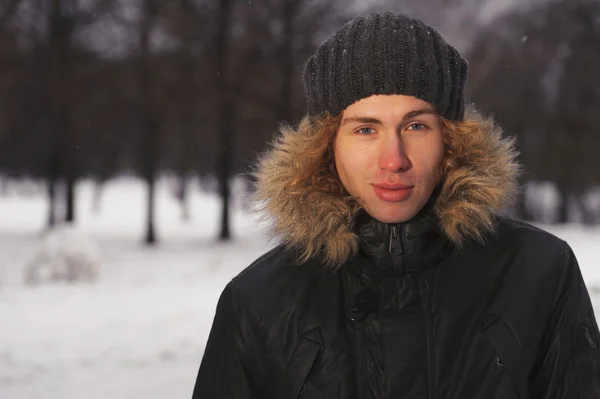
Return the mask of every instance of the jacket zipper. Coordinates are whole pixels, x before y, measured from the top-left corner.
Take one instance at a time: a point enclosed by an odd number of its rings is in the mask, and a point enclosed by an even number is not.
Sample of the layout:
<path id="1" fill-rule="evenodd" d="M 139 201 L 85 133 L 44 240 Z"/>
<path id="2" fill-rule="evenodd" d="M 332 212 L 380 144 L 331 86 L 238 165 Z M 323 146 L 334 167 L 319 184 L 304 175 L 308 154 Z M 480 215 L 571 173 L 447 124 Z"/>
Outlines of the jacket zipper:
<path id="1" fill-rule="evenodd" d="M 402 272 L 403 262 L 403 252 L 404 247 L 399 230 L 399 227 L 396 225 L 392 225 L 390 233 L 389 246 L 389 252 L 391 255 L 394 267 L 396 273 L 400 274 Z"/>
<path id="2" fill-rule="evenodd" d="M 436 369 L 434 353 L 434 345 L 432 321 L 431 317 L 429 301 L 428 288 L 426 283 L 421 277 L 418 280 L 423 312 L 424 311 L 427 344 L 428 374 L 429 392 L 428 397 L 432 399 L 437 399 L 436 384 L 435 386 L 436 376 Z M 391 255 L 396 273 L 403 273 L 403 268 L 404 242 L 401 233 L 404 233 L 404 229 L 400 230 L 399 226 L 393 225 L 391 228 L 389 246 L 389 251 Z"/>
<path id="3" fill-rule="evenodd" d="M 428 287 L 426 281 L 420 277 L 418 280 L 420 293 L 422 302 L 422 308 L 424 313 L 427 344 L 428 371 L 429 391 L 429 398 L 433 399 L 437 399 L 436 384 L 436 369 L 434 349 L 434 342 L 432 320 L 430 309 Z"/>

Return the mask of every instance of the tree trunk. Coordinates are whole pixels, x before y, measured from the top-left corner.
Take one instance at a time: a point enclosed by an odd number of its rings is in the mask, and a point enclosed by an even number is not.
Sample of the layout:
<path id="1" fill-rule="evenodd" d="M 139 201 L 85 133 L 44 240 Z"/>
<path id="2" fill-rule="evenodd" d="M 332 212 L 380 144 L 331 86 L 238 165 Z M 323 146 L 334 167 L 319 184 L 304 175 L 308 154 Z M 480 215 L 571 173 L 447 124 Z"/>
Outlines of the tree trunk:
<path id="1" fill-rule="evenodd" d="M 144 242 L 148 245 L 154 245 L 157 241 L 155 229 L 155 206 L 156 184 L 157 165 L 158 143 L 158 134 L 160 129 L 157 122 L 151 115 L 147 115 L 147 122 L 145 130 L 145 138 L 143 150 L 143 174 L 147 187 L 147 196 L 146 233 Z"/>
<path id="2" fill-rule="evenodd" d="M 145 114 L 144 142 L 142 147 L 143 167 L 143 174 L 147 187 L 147 196 L 146 233 L 144 241 L 147 245 L 153 245 L 157 243 L 155 216 L 156 212 L 156 183 L 158 164 L 159 134 L 161 127 L 156 117 L 151 112 L 149 108 Z"/>
<path id="3" fill-rule="evenodd" d="M 158 138 L 160 129 L 155 113 L 154 94 L 152 89 L 150 35 L 156 16 L 156 5 L 154 0 L 144 0 L 140 26 L 139 88 L 141 96 L 140 101 L 140 112 L 143 142 L 141 147 L 142 151 L 142 174 L 147 185 L 146 232 L 144 242 L 148 245 L 154 245 L 157 241 L 155 229 L 155 191 L 158 157 Z"/>
<path id="4" fill-rule="evenodd" d="M 222 201 L 221 224 L 221 230 L 218 239 L 226 241 L 231 238 L 230 227 L 230 195 L 229 178 L 231 174 L 231 159 L 233 151 L 232 150 L 232 137 L 230 125 L 223 118 L 221 121 L 220 140 L 220 154 L 219 152 L 220 161 L 218 173 L 218 177 L 220 192 L 219 190 Z M 225 105 L 222 110 L 222 115 L 227 114 L 230 118 L 233 113 L 227 111 L 231 109 L 229 106 Z"/>
<path id="5" fill-rule="evenodd" d="M 220 187 L 220 194 L 222 201 L 221 224 L 221 230 L 219 236 L 220 240 L 226 241 L 231 238 L 230 227 L 230 197 L 229 178 L 231 174 L 231 164 L 233 157 L 233 145 L 232 122 L 234 115 L 234 109 L 231 99 L 228 78 L 228 40 L 227 40 L 231 19 L 231 0 L 220 0 L 220 12 L 216 44 L 218 53 L 217 60 L 217 84 L 219 96 L 219 146 L 218 151 L 219 157 L 217 175 Z"/>
<path id="6" fill-rule="evenodd" d="M 52 0 L 51 9 L 48 14 L 48 37 L 49 43 L 48 47 L 47 60 L 48 69 L 45 74 L 46 80 L 44 103 L 48 110 L 48 119 L 50 139 L 48 162 L 48 210 L 48 229 L 54 228 L 57 221 L 57 203 L 58 184 L 62 170 L 64 172 L 63 160 L 64 138 L 63 131 L 64 119 L 64 93 L 62 93 L 63 53 L 62 49 L 66 32 L 66 27 L 63 20 L 61 0 Z"/>
<path id="7" fill-rule="evenodd" d="M 194 95 L 196 92 L 195 69 L 194 60 L 190 53 L 190 45 L 191 41 L 188 33 L 184 39 L 184 44 L 181 48 L 180 61 L 181 74 L 182 78 L 181 83 L 181 88 L 183 92 L 183 103 L 181 107 L 182 135 L 182 153 L 181 155 L 179 196 L 181 207 L 181 216 L 183 222 L 189 222 L 191 218 L 189 206 L 189 187 L 191 170 L 196 147 L 194 137 L 194 122 L 195 106 Z"/>
<path id="8" fill-rule="evenodd" d="M 59 169 L 57 171 L 60 177 L 64 178 L 66 183 L 66 203 L 65 218 L 66 222 L 73 222 L 75 218 L 75 189 L 76 175 L 74 157 L 74 141 L 71 117 L 72 112 L 71 89 L 70 85 L 72 73 L 71 62 L 71 44 L 74 31 L 74 21 L 72 16 L 64 15 L 62 0 L 52 0 L 52 6 L 49 16 L 48 29 L 49 27 L 50 56 L 51 60 L 49 77 L 51 106 L 52 134 L 55 145 L 52 146 L 54 162 L 58 162 Z"/>
<path id="9" fill-rule="evenodd" d="M 65 221 L 68 223 L 73 223 L 75 220 L 75 190 L 76 180 L 72 173 L 67 172 L 67 177 L 65 181 L 66 183 L 66 212 Z"/>
<path id="10" fill-rule="evenodd" d="M 145 240 L 144 240 L 147 245 L 152 245 L 156 244 L 157 240 L 155 230 L 155 177 L 152 173 L 146 174 L 147 194 L 147 219 Z"/>
<path id="11" fill-rule="evenodd" d="M 51 229 L 56 225 L 56 217 L 55 213 L 56 205 L 56 179 L 51 176 L 49 176 L 47 180 L 48 205 L 47 227 L 49 231 Z"/>

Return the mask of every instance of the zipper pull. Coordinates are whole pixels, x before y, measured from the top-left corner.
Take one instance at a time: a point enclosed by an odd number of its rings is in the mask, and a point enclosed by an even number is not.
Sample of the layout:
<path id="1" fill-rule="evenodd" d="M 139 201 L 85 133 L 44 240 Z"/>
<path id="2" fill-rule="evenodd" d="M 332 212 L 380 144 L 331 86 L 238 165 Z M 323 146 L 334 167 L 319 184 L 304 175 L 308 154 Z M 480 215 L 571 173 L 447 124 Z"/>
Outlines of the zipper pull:
<path id="1" fill-rule="evenodd" d="M 596 349 L 596 345 L 593 340 L 590 334 L 589 329 L 590 328 L 586 328 L 585 332 L 585 336 L 588 341 L 590 345 L 593 349 Z"/>
<path id="2" fill-rule="evenodd" d="M 398 227 L 394 224 L 391 228 L 389 244 L 389 249 L 387 250 L 391 253 L 395 250 L 402 250 L 402 246 L 400 241 L 400 237 L 398 231 Z"/>

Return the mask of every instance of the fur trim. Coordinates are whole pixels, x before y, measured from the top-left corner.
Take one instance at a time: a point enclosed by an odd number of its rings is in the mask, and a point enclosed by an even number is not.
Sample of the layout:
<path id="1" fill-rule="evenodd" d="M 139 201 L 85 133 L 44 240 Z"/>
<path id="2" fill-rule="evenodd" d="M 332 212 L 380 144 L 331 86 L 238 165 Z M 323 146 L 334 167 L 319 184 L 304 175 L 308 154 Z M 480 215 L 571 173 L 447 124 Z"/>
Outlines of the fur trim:
<path id="1" fill-rule="evenodd" d="M 330 130 L 338 128 L 329 126 L 330 137 L 323 137 L 324 126 L 306 117 L 296 129 L 284 126 L 268 151 L 260 158 L 253 174 L 256 180 L 254 196 L 260 217 L 270 224 L 270 234 L 291 249 L 300 251 L 299 262 L 303 262 L 311 258 L 318 257 L 328 266 L 339 267 L 358 251 L 359 238 L 354 231 L 354 220 L 361 207 L 358 201 L 345 192 L 335 172 L 330 145 L 333 136 Z M 444 234 L 457 246 L 462 246 L 469 238 L 482 242 L 487 234 L 494 231 L 495 216 L 513 204 L 518 192 L 517 180 L 520 173 L 513 139 L 502 139 L 502 131 L 489 119 L 485 119 L 473 109 L 468 109 L 463 122 L 451 122 L 443 120 L 446 144 L 446 157 L 443 165 L 444 183 L 434 208 Z M 325 162 L 330 164 L 320 170 L 314 166 Z M 316 139 L 323 142 L 315 147 Z"/>
<path id="2" fill-rule="evenodd" d="M 494 232 L 497 216 L 515 203 L 520 191 L 518 182 L 521 172 L 521 168 L 517 161 L 518 153 L 515 148 L 514 138 L 502 138 L 503 130 L 494 123 L 492 119 L 486 118 L 472 108 L 468 108 L 464 122 L 454 123 L 444 121 L 446 142 L 446 159 L 444 163 L 444 183 L 434 208 L 444 233 L 454 244 L 460 247 L 470 238 L 483 243 L 486 235 Z"/>

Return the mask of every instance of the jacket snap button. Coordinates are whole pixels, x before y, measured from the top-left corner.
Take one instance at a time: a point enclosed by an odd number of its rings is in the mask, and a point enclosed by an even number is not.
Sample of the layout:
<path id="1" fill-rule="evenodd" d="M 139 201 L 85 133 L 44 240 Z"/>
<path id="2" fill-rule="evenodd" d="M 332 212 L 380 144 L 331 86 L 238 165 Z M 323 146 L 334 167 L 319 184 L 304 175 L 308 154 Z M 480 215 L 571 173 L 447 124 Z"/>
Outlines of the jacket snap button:
<path id="1" fill-rule="evenodd" d="M 377 310 L 379 303 L 379 294 L 372 291 L 364 290 L 357 294 L 353 299 L 348 307 L 348 316 L 351 321 L 356 322 L 360 322 L 366 319 L 370 312 L 374 312 Z"/>
<path id="2" fill-rule="evenodd" d="M 498 355 L 496 357 L 496 362 L 498 366 L 503 367 L 504 367 L 504 364 Z"/>
<path id="3" fill-rule="evenodd" d="M 349 317 L 351 321 L 355 322 L 359 322 L 363 321 L 366 317 L 368 313 L 360 307 L 355 305 L 351 305 L 349 308 Z"/>

